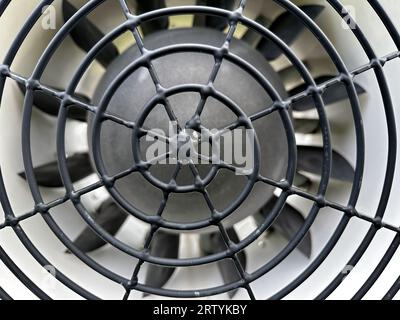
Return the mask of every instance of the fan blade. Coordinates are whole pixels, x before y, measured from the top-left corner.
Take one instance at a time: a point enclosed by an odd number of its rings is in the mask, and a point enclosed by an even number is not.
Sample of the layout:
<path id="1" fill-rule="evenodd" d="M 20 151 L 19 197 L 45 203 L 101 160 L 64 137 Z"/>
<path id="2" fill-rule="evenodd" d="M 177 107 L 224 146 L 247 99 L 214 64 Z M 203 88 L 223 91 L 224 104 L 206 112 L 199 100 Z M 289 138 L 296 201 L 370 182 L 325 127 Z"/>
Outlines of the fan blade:
<path id="1" fill-rule="evenodd" d="M 87 52 L 102 39 L 104 35 L 87 17 L 83 17 L 70 33 L 71 37 L 80 48 Z M 118 57 L 119 53 L 116 47 L 113 43 L 108 43 L 99 53 L 96 58 L 105 68 L 117 57 Z M 67 21 L 78 11 L 68 0 L 63 0 L 63 12 L 64 20 Z"/>
<path id="2" fill-rule="evenodd" d="M 178 258 L 180 238 L 179 234 L 167 233 L 160 230 L 154 234 L 150 247 L 150 255 L 157 257 L 164 258 L 174 259 Z M 172 267 L 166 267 L 158 265 L 149 264 L 147 271 L 146 276 L 145 284 L 151 287 L 156 288 L 162 288 L 167 282 L 171 277 L 176 268 Z M 149 295 L 146 293 L 142 293 L 144 297 Z"/>
<path id="3" fill-rule="evenodd" d="M 290 241 L 303 225 L 305 220 L 302 214 L 297 210 L 288 204 L 286 203 L 280 214 L 274 222 L 272 227 L 289 241 Z M 305 256 L 309 257 L 311 256 L 312 242 L 310 232 L 307 233 L 297 247 Z M 274 197 L 261 209 L 260 215 L 261 214 L 263 220 L 268 216 L 273 209 L 278 198 Z"/>
<path id="4" fill-rule="evenodd" d="M 246 32 L 241 39 L 243 41 L 247 43 L 252 47 L 254 48 L 260 41 L 262 39 L 262 35 L 255 31 L 249 28 Z M 269 26 L 270 22 L 265 16 L 261 15 L 257 17 L 255 21 L 259 24 L 263 25 L 264 26 Z"/>
<path id="5" fill-rule="evenodd" d="M 276 35 L 284 42 L 289 46 L 293 44 L 294 42 L 307 27 L 302 23 L 301 19 L 287 11 L 280 15 L 271 25 L 269 29 L 272 32 Z M 257 48 L 264 56 L 268 61 L 274 60 L 280 56 L 284 52 L 270 40 L 264 37 L 258 44 Z M 312 19 L 316 19 L 320 15 L 324 8 L 324 6 L 318 5 L 306 5 L 299 8 Z"/>
<path id="6" fill-rule="evenodd" d="M 322 147 L 308 146 L 298 146 L 297 164 L 297 168 L 299 171 L 303 171 L 318 175 L 321 175 L 322 168 L 323 162 L 323 157 L 324 151 Z M 354 169 L 347 160 L 335 151 L 332 151 L 332 161 L 331 178 L 348 182 L 353 182 L 354 174 Z"/>
<path id="7" fill-rule="evenodd" d="M 293 120 L 295 132 L 298 133 L 305 134 L 309 134 L 316 133 L 318 130 L 320 126 L 319 125 L 319 120 L 317 119 L 296 118 L 295 118 Z"/>
<path id="8" fill-rule="evenodd" d="M 60 99 L 45 93 L 41 91 L 34 91 L 33 96 L 33 103 L 38 109 L 47 114 L 53 116 L 58 116 L 61 104 Z M 81 107 L 75 106 L 68 106 L 68 118 L 79 121 L 83 122 L 87 122 L 87 111 Z M 87 97 L 80 94 L 76 94 L 76 97 L 80 100 L 85 103 L 90 103 L 90 99 Z M 21 91 L 25 95 L 26 89 L 22 84 L 18 84 Z M 58 88 L 53 88 L 58 91 L 63 91 Z"/>
<path id="9" fill-rule="evenodd" d="M 199 27 L 207 27 L 223 31 L 228 25 L 228 21 L 226 18 L 214 16 L 196 15 L 194 22 L 194 26 Z M 197 5 L 214 7 L 232 11 L 235 10 L 236 0 L 198 0 Z"/>
<path id="10" fill-rule="evenodd" d="M 200 246 L 203 252 L 207 254 L 212 254 L 220 252 L 226 250 L 226 245 L 222 238 L 221 234 L 219 232 L 215 233 L 201 235 L 200 240 Z M 230 259 L 226 259 L 218 261 L 218 267 L 224 282 L 225 283 L 231 283 L 236 281 L 240 279 L 240 275 L 236 267 L 234 262 Z M 246 269 L 247 259 L 244 249 L 236 254 L 237 257 L 243 269 Z M 233 228 L 228 228 L 227 232 L 231 241 L 237 244 L 240 240 L 236 232 Z M 228 292 L 228 294 L 231 299 L 234 297 L 238 290 L 237 289 Z"/>
<path id="11" fill-rule="evenodd" d="M 58 188 L 63 187 L 63 183 L 60 175 L 57 161 L 49 163 L 34 168 L 34 174 L 37 180 L 38 185 L 43 187 L 54 188 Z M 66 158 L 67 166 L 72 182 L 78 181 L 92 174 L 93 170 L 90 161 L 88 153 L 78 153 Z M 18 174 L 23 178 L 26 179 L 26 175 L 24 171 Z"/>
<path id="12" fill-rule="evenodd" d="M 305 190 L 309 190 L 310 189 L 312 185 L 312 181 L 307 177 L 297 172 L 296 173 L 293 185 L 294 184 L 297 187 Z"/>
<path id="13" fill-rule="evenodd" d="M 94 222 L 100 226 L 108 233 L 113 236 L 118 232 L 123 224 L 127 218 L 127 214 L 112 200 L 110 199 L 105 201 L 95 213 L 93 217 Z M 107 244 L 107 242 L 97 235 L 90 227 L 86 227 L 73 243 L 83 252 L 86 253 L 91 252 L 98 249 Z"/>
<path id="14" fill-rule="evenodd" d="M 347 100 L 349 97 L 345 85 L 341 83 L 337 83 L 325 89 L 327 90 L 322 95 L 325 105 L 330 105 L 342 101 Z M 309 96 L 294 103 L 292 107 L 294 111 L 306 111 L 315 108 L 314 100 Z M 289 95 L 293 96 L 307 90 L 308 86 L 305 84 L 301 84 L 301 85 L 289 91 Z M 324 75 L 319 77 L 315 79 L 317 85 L 324 83 L 332 79 L 333 76 L 328 75 Z M 366 91 L 360 84 L 354 83 L 355 88 L 358 95 L 364 94 Z"/>
<path id="15" fill-rule="evenodd" d="M 162 16 L 162 17 L 143 23 L 141 26 L 143 34 L 146 35 L 152 33 L 156 31 L 168 29 L 169 25 L 169 20 L 168 16 Z M 137 14 L 139 15 L 144 13 L 153 11 L 159 9 L 165 8 L 166 4 L 165 0 L 137 0 Z"/>

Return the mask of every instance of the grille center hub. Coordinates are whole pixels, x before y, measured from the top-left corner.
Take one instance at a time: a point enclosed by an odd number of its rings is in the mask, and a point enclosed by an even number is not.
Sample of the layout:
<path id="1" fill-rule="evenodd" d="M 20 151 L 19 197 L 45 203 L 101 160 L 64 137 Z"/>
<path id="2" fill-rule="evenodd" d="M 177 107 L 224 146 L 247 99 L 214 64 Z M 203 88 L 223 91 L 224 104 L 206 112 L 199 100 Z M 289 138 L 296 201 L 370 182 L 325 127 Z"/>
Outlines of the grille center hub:
<path id="1" fill-rule="evenodd" d="M 196 132 L 191 132 L 185 129 L 173 136 L 169 141 L 169 150 L 172 154 L 172 159 L 182 161 L 183 164 L 187 164 L 193 158 L 195 150 L 199 144 L 199 134 Z"/>
<path id="2" fill-rule="evenodd" d="M 170 150 L 178 153 L 187 142 L 196 149 L 203 138 L 198 131 L 184 127 L 192 122 L 194 114 L 201 98 L 201 92 L 182 91 L 167 97 L 182 130 L 169 136 L 170 117 L 162 103 L 154 105 L 143 120 L 142 127 L 158 130 L 166 134 Z M 228 61 L 224 61 L 213 84 L 213 88 L 227 97 L 240 108 L 240 116 L 250 116 L 270 106 L 272 102 L 265 90 L 244 70 Z M 197 52 L 183 52 L 164 56 L 151 61 L 163 88 L 190 84 L 207 85 L 215 60 L 213 56 Z M 141 116 L 143 109 L 157 93 L 157 89 L 148 70 L 142 67 L 130 75 L 115 92 L 105 112 L 135 123 Z M 115 188 L 129 203 L 149 215 L 155 215 L 163 196 L 163 192 L 156 187 L 152 181 L 168 183 L 173 175 L 176 165 L 156 164 L 147 169 L 154 180 L 148 179 L 139 172 L 117 181 Z M 279 180 L 283 178 L 287 164 L 287 145 L 285 132 L 279 113 L 274 113 L 253 124 L 257 136 L 260 142 L 261 156 L 260 173 L 268 178 Z M 135 162 L 133 150 L 136 146 L 132 139 L 132 129 L 107 121 L 102 124 L 102 131 L 100 144 L 103 161 L 110 176 L 130 168 Z M 216 210 L 221 211 L 232 203 L 247 183 L 247 178 L 223 169 L 213 173 L 213 165 L 201 163 L 196 166 L 202 179 L 212 178 L 207 184 L 207 191 Z M 152 50 L 177 44 L 194 43 L 208 45 L 219 48 L 224 42 L 226 35 L 213 29 L 194 28 L 170 30 L 154 33 L 144 39 L 145 47 Z M 194 191 L 170 195 L 162 217 L 170 221 L 181 223 L 196 222 L 210 217 L 210 209 L 203 196 Z M 281 96 L 285 97 L 285 91 L 277 74 L 259 53 L 242 41 L 233 39 L 229 50 L 255 67 L 271 84 Z M 223 128 L 236 120 L 238 116 L 224 103 L 209 96 L 199 119 L 203 127 L 210 130 Z M 264 184 L 255 186 L 242 205 L 224 220 L 228 225 L 232 225 L 247 216 L 254 214 L 272 197 L 274 189 Z M 109 66 L 95 93 L 94 103 L 99 103 L 106 89 L 124 68 L 140 57 L 140 53 L 136 47 L 131 47 Z M 184 167 L 176 178 L 176 185 L 181 186 L 190 186 L 196 183 L 189 165 Z M 142 139 L 137 141 L 140 145 L 140 159 L 146 159 L 146 150 L 155 142 Z M 181 158 L 183 164 L 188 164 L 192 157 Z M 89 118 L 89 137 L 93 126 Z"/>

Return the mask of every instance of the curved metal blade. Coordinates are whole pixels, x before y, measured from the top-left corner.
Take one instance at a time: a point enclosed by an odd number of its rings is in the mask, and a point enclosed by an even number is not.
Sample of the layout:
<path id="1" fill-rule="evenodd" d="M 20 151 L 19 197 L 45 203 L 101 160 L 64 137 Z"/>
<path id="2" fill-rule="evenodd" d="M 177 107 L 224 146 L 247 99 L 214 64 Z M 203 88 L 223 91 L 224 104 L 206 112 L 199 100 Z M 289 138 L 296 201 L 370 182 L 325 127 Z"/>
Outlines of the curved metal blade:
<path id="1" fill-rule="evenodd" d="M 262 35 L 255 31 L 249 28 L 245 33 L 241 39 L 243 41 L 247 43 L 252 47 L 256 47 L 259 42 L 261 41 L 262 37 Z M 259 24 L 263 25 L 264 26 L 268 26 L 272 23 L 263 15 L 261 15 L 257 17 L 255 21 Z"/>
<path id="2" fill-rule="evenodd" d="M 34 169 L 34 173 L 37 180 L 38 185 L 43 187 L 54 188 L 58 188 L 63 187 L 63 183 L 59 171 L 58 163 L 59 162 L 55 161 L 50 163 L 39 166 Z M 88 153 L 77 153 L 67 158 L 67 166 L 72 182 L 78 181 L 92 174 L 93 170 L 90 161 Z M 26 179 L 26 175 L 25 172 L 18 173 L 22 178 Z"/>
<path id="3" fill-rule="evenodd" d="M 201 15 L 196 15 L 194 21 L 194 26 L 199 27 L 207 27 L 223 31 L 228 25 L 228 20 L 222 17 L 211 16 Z M 235 6 L 236 2 L 235 0 L 198 0 L 196 5 L 203 6 L 210 6 L 232 11 L 235 10 Z"/>
<path id="4" fill-rule="evenodd" d="M 318 119 L 295 118 L 294 118 L 293 120 L 294 128 L 296 133 L 307 134 L 309 134 L 316 133 L 320 127 Z"/>
<path id="5" fill-rule="evenodd" d="M 271 25 L 269 29 L 290 47 L 294 42 L 306 28 L 306 27 L 299 18 L 290 12 L 286 11 L 286 12 L 280 15 Z M 280 50 L 271 40 L 264 38 L 258 43 L 257 49 L 263 54 L 266 59 L 270 61 L 276 59 L 282 54 L 282 50 Z M 321 13 L 325 7 L 320 5 L 306 5 L 299 8 L 312 19 L 316 19 Z"/>
<path id="6" fill-rule="evenodd" d="M 205 234 L 200 236 L 200 246 L 203 252 L 207 254 L 212 254 L 220 252 L 227 249 L 225 243 L 222 238 L 221 234 L 218 231 L 217 233 Z M 231 283 L 236 281 L 240 279 L 240 275 L 236 267 L 234 262 L 230 259 L 225 259 L 217 262 L 219 270 L 223 279 L 224 283 Z M 243 250 L 237 253 L 237 257 L 243 269 L 246 269 L 247 261 L 246 252 Z M 232 242 L 237 243 L 240 241 L 238 236 L 234 228 L 228 228 L 227 232 Z M 227 293 L 231 299 L 234 297 L 238 290 L 236 289 Z"/>
<path id="7" fill-rule="evenodd" d="M 102 227 L 108 233 L 113 236 L 118 232 L 128 216 L 113 200 L 110 199 L 105 201 L 95 213 L 93 217 L 94 222 Z M 98 249 L 108 243 L 98 236 L 90 227 L 86 227 L 73 243 L 83 252 L 86 253 L 91 252 Z"/>
<path id="8" fill-rule="evenodd" d="M 341 83 L 336 83 L 326 89 L 322 96 L 325 105 L 330 105 L 342 101 L 349 99 L 349 97 L 345 85 Z M 316 107 L 314 101 L 311 97 L 307 97 L 294 103 L 292 107 L 294 111 L 307 111 Z M 293 96 L 306 90 L 308 86 L 305 84 L 301 84 L 301 85 L 289 91 L 289 96 Z M 317 85 L 324 83 L 332 79 L 333 76 L 329 75 L 324 75 L 314 79 Z M 362 86 L 357 83 L 354 83 L 355 88 L 358 95 L 364 94 L 366 91 Z"/>
<path id="9" fill-rule="evenodd" d="M 322 147 L 310 146 L 298 146 L 297 170 L 302 171 L 308 172 L 317 175 L 321 175 L 322 170 L 323 160 L 324 151 Z M 332 154 L 332 161 L 331 178 L 348 182 L 353 182 L 354 176 L 354 170 L 348 161 L 333 149 Z"/>
<path id="10" fill-rule="evenodd" d="M 168 233 L 160 230 L 155 233 L 151 242 L 150 249 L 150 254 L 157 257 L 174 259 L 178 258 L 180 238 L 179 234 Z M 171 277 L 176 268 L 172 267 L 166 267 L 157 265 L 149 264 L 147 271 L 146 276 L 145 284 L 151 287 L 156 288 L 162 288 L 167 282 Z M 149 294 L 143 293 L 144 298 Z"/>
<path id="11" fill-rule="evenodd" d="M 152 20 L 142 24 L 141 27 L 143 34 L 146 35 L 158 31 L 168 29 L 169 25 L 169 20 L 168 16 L 164 16 L 153 20 Z M 165 8 L 166 4 L 165 0 L 137 0 L 137 13 L 138 15 L 159 9 Z"/>
<path id="12" fill-rule="evenodd" d="M 307 177 L 303 175 L 298 172 L 296 172 L 295 178 L 293 184 L 297 187 L 305 190 L 309 190 L 310 189 L 312 185 L 312 181 Z"/>
<path id="13" fill-rule="evenodd" d="M 58 98 L 45 93 L 41 91 L 34 91 L 33 96 L 33 105 L 43 112 L 49 115 L 57 117 L 60 109 L 61 102 Z M 71 119 L 83 122 L 87 122 L 87 111 L 81 107 L 76 106 L 72 106 L 68 107 L 68 118 Z M 90 103 L 90 99 L 87 97 L 80 94 L 76 94 L 77 98 L 86 103 Z M 22 84 L 18 84 L 19 87 L 23 94 L 25 94 L 26 88 Z M 63 91 L 58 88 L 53 88 L 58 91 Z"/>
<path id="14" fill-rule="evenodd" d="M 277 219 L 273 222 L 272 228 L 281 234 L 289 241 L 293 238 L 293 237 L 304 224 L 305 220 L 302 214 L 296 209 L 286 203 L 280 214 Z M 312 241 L 310 232 L 307 232 L 302 240 L 297 247 L 305 256 L 310 257 L 312 249 Z M 267 217 L 272 210 L 278 198 L 274 197 L 261 209 L 260 214 L 263 220 Z"/>
<path id="15" fill-rule="evenodd" d="M 87 52 L 97 43 L 105 36 L 88 18 L 84 17 L 79 22 L 76 26 L 70 33 L 71 37 L 80 48 Z M 116 47 L 113 43 L 109 43 L 103 48 L 96 58 L 105 68 L 117 57 L 118 57 L 119 53 Z M 78 11 L 68 0 L 63 0 L 63 12 L 64 20 L 67 21 Z"/>

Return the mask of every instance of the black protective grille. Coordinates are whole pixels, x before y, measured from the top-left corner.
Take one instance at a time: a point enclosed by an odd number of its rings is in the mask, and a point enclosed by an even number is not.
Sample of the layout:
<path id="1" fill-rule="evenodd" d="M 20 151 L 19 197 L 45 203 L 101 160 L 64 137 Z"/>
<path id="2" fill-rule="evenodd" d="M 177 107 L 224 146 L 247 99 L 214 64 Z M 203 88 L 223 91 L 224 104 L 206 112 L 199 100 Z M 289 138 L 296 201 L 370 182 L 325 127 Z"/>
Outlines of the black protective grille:
<path id="1" fill-rule="evenodd" d="M 29 17 L 11 46 L 0 68 L 0 98 L 7 79 L 11 79 L 26 87 L 22 129 L 22 148 L 26 177 L 36 206 L 25 214 L 15 213 L 8 199 L 7 191 L 0 172 L 0 198 L 6 220 L 0 224 L 0 229 L 11 228 L 28 251 L 44 267 L 51 264 L 32 243 L 19 223 L 36 215 L 41 216 L 61 242 L 77 257 L 100 274 L 124 287 L 126 299 L 133 290 L 164 296 L 185 298 L 210 296 L 241 288 L 245 289 L 252 300 L 256 298 L 251 287 L 252 282 L 263 276 L 284 260 L 298 245 L 313 223 L 321 208 L 330 207 L 344 214 L 331 237 L 323 249 L 297 278 L 270 298 L 275 299 L 283 298 L 304 282 L 321 264 L 336 245 L 351 219 L 361 219 L 370 223 L 370 229 L 347 265 L 356 266 L 379 230 L 385 228 L 396 233 L 392 243 L 377 267 L 353 298 L 360 299 L 367 293 L 379 277 L 400 245 L 400 228 L 383 222 L 383 218 L 391 191 L 395 169 L 397 145 L 394 110 L 383 68 L 386 63 L 400 56 L 400 50 L 378 58 L 366 37 L 355 21 L 349 21 L 355 26 L 352 30 L 369 59 L 370 63 L 349 71 L 335 48 L 321 29 L 291 1 L 275 0 L 277 4 L 298 17 L 314 35 L 326 51 L 337 69 L 338 75 L 327 82 L 317 85 L 306 67 L 289 46 L 266 28 L 242 14 L 247 2 L 242 0 L 237 10 L 233 11 L 203 6 L 185 6 L 160 9 L 137 16 L 129 10 L 125 0 L 119 1 L 127 21 L 114 29 L 92 48 L 80 65 L 66 90 L 59 92 L 42 84 L 40 80 L 55 50 L 78 22 L 105 1 L 101 0 L 88 1 L 57 33 L 44 52 L 30 77 L 26 79 L 12 71 L 12 64 L 16 54 L 36 22 L 41 16 L 43 7 L 52 4 L 53 0 L 44 0 Z M 175 187 L 174 178 L 170 184 L 156 185 L 164 192 L 164 200 L 161 204 L 157 216 L 149 216 L 130 205 L 114 188 L 116 181 L 134 172 L 139 172 L 151 179 L 148 164 L 138 160 L 131 169 L 113 176 L 108 176 L 102 162 L 99 146 L 101 125 L 105 121 L 111 121 L 131 129 L 136 140 L 147 130 L 142 126 L 147 114 L 158 102 L 163 104 L 171 120 L 175 119 L 174 113 L 168 101 L 169 96 L 184 92 L 198 92 L 202 98 L 196 112 L 200 114 L 207 98 L 212 97 L 224 103 L 237 117 L 237 121 L 224 129 L 231 130 L 239 126 L 252 128 L 252 122 L 278 111 L 285 128 L 289 158 L 285 181 L 274 181 L 261 175 L 257 170 L 260 156 L 255 148 L 256 168 L 248 178 L 246 186 L 235 202 L 225 211 L 219 212 L 214 208 L 205 187 L 207 183 L 206 179 L 201 179 L 195 166 L 191 165 L 192 174 L 200 181 L 189 189 Z M 356 209 L 363 176 L 365 149 L 364 135 L 360 105 L 353 81 L 354 77 L 370 70 L 375 72 L 384 104 L 387 125 L 388 149 L 385 180 L 378 208 L 373 219 Z M 344 206 L 327 200 L 325 196 L 329 183 L 332 158 L 332 150 L 330 130 L 322 95 L 327 88 L 338 83 L 345 84 L 351 106 L 356 132 L 356 146 L 357 154 L 354 179 L 348 204 Z M 33 170 L 30 131 L 34 90 L 57 97 L 62 101 L 57 126 L 57 152 L 61 176 L 65 187 L 65 196 L 44 204 Z M 239 23 L 269 39 L 279 47 L 297 70 L 308 86 L 307 90 L 285 99 L 280 96 L 267 80 L 254 67 L 231 52 L 229 46 Z M 205 45 L 186 44 L 174 45 L 155 50 L 146 49 L 138 29 L 141 24 L 154 18 L 184 14 L 199 14 L 223 17 L 230 22 L 224 45 L 218 48 Z M 320 184 L 316 196 L 293 186 L 296 165 L 296 139 L 290 116 L 290 108 L 293 103 L 311 96 L 315 102 L 323 137 L 324 157 Z M 257 239 L 259 235 L 270 227 L 288 198 L 294 195 L 313 201 L 313 205 L 303 226 L 280 253 L 253 273 L 246 273 L 237 257 L 238 253 Z M 166 266 L 195 266 L 229 258 L 234 262 L 241 278 L 237 281 L 216 287 L 199 290 L 174 290 L 150 287 L 138 282 L 138 273 L 145 262 Z M 74 93 L 80 79 L 101 49 L 126 31 L 131 31 L 142 55 L 124 70 L 107 90 L 100 105 L 96 106 L 81 101 Z M 109 270 L 78 249 L 62 230 L 50 214 L 51 209 L 70 201 L 84 220 L 101 237 L 118 249 L 138 259 L 131 278 L 125 278 Z M 66 166 L 65 131 L 68 109 L 72 104 L 95 114 L 93 140 L 94 158 L 100 178 L 98 182 L 79 190 L 75 190 Z M 94 222 L 80 200 L 85 195 L 101 187 L 105 187 L 116 201 L 131 214 L 152 226 L 143 250 L 134 249 L 110 235 Z M 148 249 L 154 234 L 159 228 L 182 230 L 193 230 L 211 225 L 218 228 L 226 245 L 225 251 L 207 256 L 190 259 L 167 259 L 151 256 Z M 236 244 L 231 241 L 221 221 L 236 209 L 251 191 L 255 183 L 264 183 L 283 190 L 271 215 L 250 235 Z M 247 116 L 225 95 L 215 90 L 213 83 L 224 59 L 233 63 L 251 75 L 265 90 L 274 102 L 256 115 Z M 152 64 L 153 59 L 179 52 L 199 52 L 214 56 L 215 63 L 207 85 L 181 85 L 167 89 L 162 87 Z M 157 94 L 145 107 L 140 119 L 135 123 L 107 114 L 107 105 L 116 89 L 131 73 L 142 67 L 147 68 L 157 89 Z M 162 213 L 171 192 L 186 192 L 199 191 L 205 198 L 211 213 L 210 218 L 197 223 L 174 223 L 163 218 Z M 0 258 L 16 277 L 39 298 L 50 299 L 48 295 L 27 277 L 0 246 Z M 400 46 L 400 36 L 385 10 L 377 0 L 368 0 L 369 4 L 380 18 L 399 50 Z M 69 288 L 86 299 L 97 299 L 95 294 L 78 285 L 60 271 L 56 269 L 55 278 Z M 347 274 L 340 273 L 316 298 L 323 299 L 329 296 L 339 285 Z M 347 22 L 350 16 L 340 1 L 326 0 Z M 400 290 L 400 276 L 383 298 L 390 299 Z M 236 170 L 227 164 L 215 165 L 211 175 L 222 169 Z M 0 1 L 0 15 L 6 10 L 10 1 Z M 12 298 L 0 287 L 0 298 L 7 299 Z"/>

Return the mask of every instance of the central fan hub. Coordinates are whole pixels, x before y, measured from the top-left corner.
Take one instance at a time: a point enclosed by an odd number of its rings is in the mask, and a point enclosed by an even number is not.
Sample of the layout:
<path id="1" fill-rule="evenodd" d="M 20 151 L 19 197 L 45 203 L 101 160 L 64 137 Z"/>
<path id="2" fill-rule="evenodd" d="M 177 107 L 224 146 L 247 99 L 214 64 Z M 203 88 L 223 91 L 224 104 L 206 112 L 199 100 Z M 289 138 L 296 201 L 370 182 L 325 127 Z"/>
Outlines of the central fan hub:
<path id="1" fill-rule="evenodd" d="M 190 150 L 198 147 L 199 143 L 199 135 L 196 131 L 189 132 L 185 128 L 183 130 L 171 137 L 168 142 L 169 151 L 170 151 L 173 159 L 181 161 L 186 164 L 191 158 L 190 154 Z"/>
<path id="2" fill-rule="evenodd" d="M 198 149 L 200 144 L 208 141 L 210 134 L 238 120 L 231 107 L 216 99 L 208 97 L 198 120 L 207 133 L 206 140 L 201 132 L 188 128 L 193 119 L 201 99 L 200 92 L 183 92 L 168 96 L 168 103 L 172 109 L 178 123 L 171 122 L 171 115 L 162 104 L 154 105 L 143 120 L 142 127 L 158 134 L 137 140 L 140 159 L 145 159 L 150 150 L 154 149 L 155 143 L 164 143 L 167 150 L 174 154 L 179 154 L 182 149 L 189 144 L 192 149 Z M 149 215 L 156 215 L 163 200 L 163 191 L 157 188 L 158 182 L 168 184 L 174 176 L 176 164 L 160 161 L 152 164 L 147 175 L 137 172 L 116 182 L 115 188 L 126 201 L 136 208 Z M 265 90 L 246 72 L 235 64 L 224 60 L 212 87 L 227 97 L 239 108 L 241 115 L 250 116 L 270 106 L 272 102 Z M 163 89 L 186 84 L 207 84 L 215 63 L 214 56 L 196 52 L 183 52 L 164 56 L 151 62 Z M 260 147 L 260 174 L 271 179 L 280 180 L 284 178 L 287 165 L 287 147 L 286 134 L 279 113 L 274 113 L 253 123 Z M 146 68 L 142 67 L 130 75 L 115 92 L 107 108 L 106 113 L 136 123 L 141 116 L 147 103 L 158 94 L 154 79 Z M 136 162 L 133 150 L 136 146 L 132 134 L 132 129 L 111 121 L 104 121 L 102 125 L 100 146 L 102 159 L 109 175 L 114 175 L 131 167 Z M 246 176 L 224 169 L 214 172 L 212 164 L 201 162 L 195 165 L 202 180 L 208 179 L 206 188 L 215 209 L 221 211 L 232 204 L 243 189 L 248 180 Z M 144 38 L 145 48 L 156 49 L 177 44 L 194 43 L 220 47 L 224 42 L 226 35 L 218 31 L 210 29 L 194 28 L 170 30 L 154 33 Z M 210 209 L 202 194 L 194 190 L 187 192 L 171 193 L 163 213 L 163 219 L 180 223 L 196 222 L 210 217 Z M 285 91 L 277 74 L 261 54 L 240 40 L 233 39 L 229 50 L 256 68 L 270 83 L 281 96 L 285 97 Z M 224 220 L 227 226 L 231 225 L 250 215 L 254 214 L 264 206 L 273 195 L 274 188 L 261 183 L 255 185 L 252 191 L 241 205 Z M 139 51 L 135 45 L 124 53 L 109 66 L 96 91 L 94 103 L 98 104 L 107 88 L 123 69 L 141 56 Z M 194 159 L 192 154 L 186 154 L 179 160 L 183 165 L 174 182 L 176 186 L 187 187 L 194 185 L 196 180 L 189 162 Z M 89 138 L 93 127 L 93 119 L 89 119 Z M 242 152 L 253 152 L 246 149 L 247 144 Z M 180 130 L 171 130 L 175 126 Z"/>

